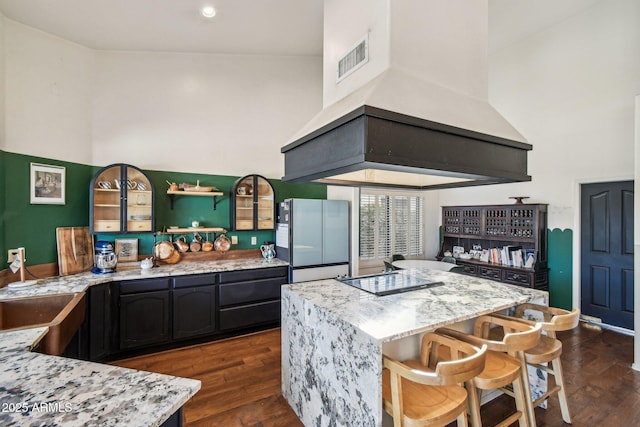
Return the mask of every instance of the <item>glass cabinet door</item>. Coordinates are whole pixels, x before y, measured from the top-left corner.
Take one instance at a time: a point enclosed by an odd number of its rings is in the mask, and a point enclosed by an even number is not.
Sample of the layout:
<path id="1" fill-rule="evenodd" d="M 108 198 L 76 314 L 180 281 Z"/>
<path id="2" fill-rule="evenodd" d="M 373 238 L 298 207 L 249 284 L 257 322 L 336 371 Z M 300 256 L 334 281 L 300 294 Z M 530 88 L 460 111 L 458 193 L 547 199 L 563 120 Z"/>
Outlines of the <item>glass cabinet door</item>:
<path id="1" fill-rule="evenodd" d="M 148 232 L 153 231 L 153 184 L 143 172 L 134 166 L 122 164 L 113 164 L 98 171 L 91 180 L 90 233 L 141 232 Z"/>
<path id="2" fill-rule="evenodd" d="M 254 181 L 253 176 L 247 176 L 238 181 L 235 187 L 235 221 L 234 226 L 236 230 L 254 230 Z"/>
<path id="3" fill-rule="evenodd" d="M 127 196 L 126 213 L 127 217 L 126 222 L 126 231 L 133 232 L 137 232 L 152 231 L 152 187 L 148 178 L 138 169 L 131 167 L 126 167 L 126 190 Z"/>
<path id="4" fill-rule="evenodd" d="M 92 226 L 94 232 L 115 232 L 120 231 L 121 217 L 121 192 L 119 187 L 119 183 L 121 176 L 121 168 L 117 165 L 103 170 L 94 178 L 92 191 L 93 193 L 93 217 Z"/>
<path id="5" fill-rule="evenodd" d="M 232 188 L 231 221 L 231 227 L 235 230 L 270 230 L 275 229 L 275 193 L 273 188 L 267 179 L 258 175 L 248 175 L 237 180 Z"/>
<path id="6" fill-rule="evenodd" d="M 257 229 L 262 230 L 275 229 L 274 215 L 275 217 L 274 191 L 272 185 L 264 178 L 257 175 L 255 184 L 256 188 L 257 222 Z"/>

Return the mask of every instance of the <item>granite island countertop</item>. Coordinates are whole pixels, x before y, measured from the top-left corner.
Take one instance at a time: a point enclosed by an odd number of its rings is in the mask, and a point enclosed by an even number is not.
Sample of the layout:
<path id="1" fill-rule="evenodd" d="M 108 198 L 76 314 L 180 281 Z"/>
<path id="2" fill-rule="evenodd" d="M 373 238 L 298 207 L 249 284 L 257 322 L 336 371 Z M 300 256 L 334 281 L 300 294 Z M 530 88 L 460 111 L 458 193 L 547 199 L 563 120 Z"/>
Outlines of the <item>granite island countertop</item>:
<path id="1" fill-rule="evenodd" d="M 0 332 L 0 426 L 15 426 L 159 426 L 186 403 L 200 388 L 200 381 L 61 357 L 45 355 L 31 351 L 47 332 L 47 327 L 41 327 Z M 182 263 L 145 270 L 136 268 L 100 275 L 88 272 L 70 276 L 49 278 L 31 287 L 12 289 L 6 287 L 0 289 L 0 300 L 62 293 L 83 292 L 90 286 L 101 283 L 116 281 L 207 273 L 247 269 L 287 266 L 286 262 L 276 259 L 267 262 L 258 258 Z"/>
<path id="2" fill-rule="evenodd" d="M 444 282 L 442 286 L 383 296 L 377 296 L 352 287 L 333 279 L 284 285 L 283 292 L 291 292 L 311 304 L 328 311 L 341 320 L 351 325 L 381 343 L 420 333 L 454 323 L 497 311 L 538 298 L 548 303 L 548 292 L 445 271 L 412 269 L 398 270 L 398 274 L 414 275 L 433 281 Z"/>

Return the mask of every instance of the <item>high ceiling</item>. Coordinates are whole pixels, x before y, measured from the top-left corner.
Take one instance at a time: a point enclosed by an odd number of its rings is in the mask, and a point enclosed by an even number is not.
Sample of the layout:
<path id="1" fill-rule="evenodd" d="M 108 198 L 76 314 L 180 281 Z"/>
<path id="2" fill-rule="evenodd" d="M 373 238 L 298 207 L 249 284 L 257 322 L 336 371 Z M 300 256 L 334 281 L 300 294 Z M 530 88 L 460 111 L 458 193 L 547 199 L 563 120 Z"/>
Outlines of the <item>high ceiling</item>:
<path id="1" fill-rule="evenodd" d="M 322 55 L 323 0 L 0 0 L 0 10 L 8 18 L 94 49 L 107 50 L 123 50 L 282 55 Z M 490 51 L 497 50 L 565 19 L 600 0 L 489 0 Z M 199 9 L 206 4 L 214 6 L 217 12 L 216 17 L 208 21 L 199 14 Z"/>

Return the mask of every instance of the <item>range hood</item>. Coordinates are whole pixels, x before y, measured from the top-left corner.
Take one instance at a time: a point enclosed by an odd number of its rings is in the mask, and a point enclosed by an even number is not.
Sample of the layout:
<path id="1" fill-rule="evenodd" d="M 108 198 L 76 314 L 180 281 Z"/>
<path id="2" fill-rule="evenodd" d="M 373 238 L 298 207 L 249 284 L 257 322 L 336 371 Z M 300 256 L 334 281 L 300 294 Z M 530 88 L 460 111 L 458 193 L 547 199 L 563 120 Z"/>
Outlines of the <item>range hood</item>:
<path id="1" fill-rule="evenodd" d="M 375 40 L 386 39 L 387 59 L 376 64 L 373 59 L 339 83 L 335 83 L 335 73 L 326 64 L 324 81 L 325 107 L 281 149 L 285 159 L 284 182 L 313 182 L 336 185 L 432 189 L 526 181 L 532 180 L 527 173 L 527 153 L 533 146 L 487 102 L 486 39 L 486 23 L 470 25 L 469 17 L 487 16 L 486 2 L 466 2 L 431 0 L 404 1 L 378 0 L 379 11 L 389 16 L 383 19 L 366 17 L 363 25 L 371 32 L 371 49 Z M 332 26 L 332 19 L 340 21 L 342 2 L 327 0 L 325 4 L 325 62 L 332 60 L 327 54 L 328 39 L 327 32 Z M 473 46 L 466 46 L 458 41 L 447 44 L 440 39 L 430 43 L 430 39 L 444 31 L 454 31 L 459 27 Z M 355 79 L 359 74 L 366 79 L 372 70 L 380 70 L 376 75 L 361 83 Z M 437 27 L 443 13 L 448 20 L 448 28 Z M 451 59 L 464 58 L 464 64 L 451 64 Z M 333 22 L 334 29 L 341 29 L 345 22 Z M 355 88 L 345 95 L 342 89 L 349 86 Z M 413 14 L 421 15 L 426 19 L 412 19 Z M 416 52 L 421 54 L 409 55 L 403 52 Z M 446 72 L 446 66 L 452 67 L 451 73 Z M 401 49 L 397 56 L 394 49 Z"/>

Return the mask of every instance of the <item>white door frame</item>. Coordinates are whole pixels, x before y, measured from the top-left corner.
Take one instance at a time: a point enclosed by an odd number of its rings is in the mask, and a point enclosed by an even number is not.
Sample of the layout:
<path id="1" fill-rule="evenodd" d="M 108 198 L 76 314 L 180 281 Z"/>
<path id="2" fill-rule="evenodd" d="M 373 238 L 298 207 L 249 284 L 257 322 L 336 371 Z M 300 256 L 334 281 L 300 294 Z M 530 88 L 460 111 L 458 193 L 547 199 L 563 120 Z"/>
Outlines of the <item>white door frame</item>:
<path id="1" fill-rule="evenodd" d="M 640 283 L 640 197 L 634 197 L 634 286 L 637 290 L 636 284 Z M 635 96 L 635 174 L 634 191 L 637 195 L 640 190 L 640 95 Z M 640 292 L 634 292 L 634 325 L 635 332 L 634 345 L 634 361 L 632 368 L 640 372 Z"/>

